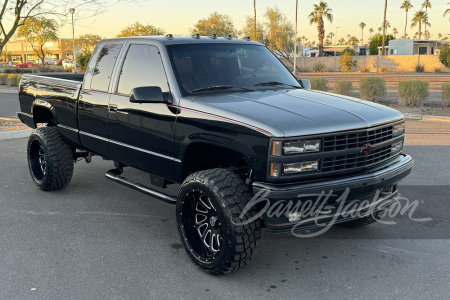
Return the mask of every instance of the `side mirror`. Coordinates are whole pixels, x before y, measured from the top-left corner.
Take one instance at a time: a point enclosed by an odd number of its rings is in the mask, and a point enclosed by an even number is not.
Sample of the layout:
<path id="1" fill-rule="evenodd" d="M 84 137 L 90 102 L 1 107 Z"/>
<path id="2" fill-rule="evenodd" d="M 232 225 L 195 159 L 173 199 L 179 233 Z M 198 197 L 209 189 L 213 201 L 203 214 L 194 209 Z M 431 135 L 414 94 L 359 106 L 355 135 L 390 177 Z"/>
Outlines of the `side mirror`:
<path id="1" fill-rule="evenodd" d="M 130 97 L 130 102 L 135 103 L 159 103 L 166 102 L 164 95 L 160 87 L 154 86 L 148 86 L 146 87 L 137 87 L 132 89 Z"/>
<path id="2" fill-rule="evenodd" d="M 303 84 L 304 89 L 308 90 L 311 89 L 311 84 L 309 80 L 305 79 L 300 79 L 302 86 Z"/>

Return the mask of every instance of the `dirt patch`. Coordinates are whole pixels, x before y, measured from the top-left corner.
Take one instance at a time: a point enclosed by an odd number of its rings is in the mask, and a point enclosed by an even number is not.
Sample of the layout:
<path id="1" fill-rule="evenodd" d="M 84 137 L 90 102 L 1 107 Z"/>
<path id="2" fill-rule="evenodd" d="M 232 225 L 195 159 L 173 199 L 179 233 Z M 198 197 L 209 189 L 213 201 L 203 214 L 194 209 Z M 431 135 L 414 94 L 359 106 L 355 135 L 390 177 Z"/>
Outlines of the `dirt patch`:
<path id="1" fill-rule="evenodd" d="M 15 131 L 26 130 L 30 129 L 29 127 L 23 124 L 20 120 L 8 119 L 0 119 L 0 132 L 3 131 Z"/>

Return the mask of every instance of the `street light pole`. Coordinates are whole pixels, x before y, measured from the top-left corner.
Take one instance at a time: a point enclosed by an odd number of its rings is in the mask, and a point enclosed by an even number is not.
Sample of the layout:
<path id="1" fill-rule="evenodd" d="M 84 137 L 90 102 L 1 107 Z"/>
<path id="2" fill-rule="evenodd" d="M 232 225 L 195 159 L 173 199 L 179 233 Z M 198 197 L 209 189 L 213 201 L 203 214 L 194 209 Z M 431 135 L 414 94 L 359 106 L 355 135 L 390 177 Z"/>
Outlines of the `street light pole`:
<path id="1" fill-rule="evenodd" d="M 72 24 L 73 42 L 73 51 L 74 67 L 74 71 L 75 73 L 77 69 L 76 52 L 75 43 L 74 26 L 74 18 L 75 8 L 70 8 L 69 11 L 71 13 L 72 17 Z"/>
<path id="2" fill-rule="evenodd" d="M 335 64 L 335 71 L 337 68 L 336 54 L 337 40 L 337 34 L 338 28 L 339 28 L 341 27 L 336 27 L 335 42 L 334 52 Z"/>
<path id="3" fill-rule="evenodd" d="M 294 76 L 296 73 L 296 66 L 297 48 L 297 24 L 298 6 L 298 0 L 296 0 L 295 18 L 295 28 L 294 45 Z"/>

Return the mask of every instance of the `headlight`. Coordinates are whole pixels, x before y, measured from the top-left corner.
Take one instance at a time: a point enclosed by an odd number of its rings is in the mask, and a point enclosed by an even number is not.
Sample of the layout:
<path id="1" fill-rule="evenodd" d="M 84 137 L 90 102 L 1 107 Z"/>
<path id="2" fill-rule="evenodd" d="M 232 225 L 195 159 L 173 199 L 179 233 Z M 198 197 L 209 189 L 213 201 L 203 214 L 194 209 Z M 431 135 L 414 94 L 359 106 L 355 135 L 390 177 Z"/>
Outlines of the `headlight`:
<path id="1" fill-rule="evenodd" d="M 309 162 L 304 162 L 294 163 L 284 164 L 284 174 L 292 174 L 305 172 L 318 171 L 319 167 L 318 161 L 307 161 Z"/>
<path id="2" fill-rule="evenodd" d="M 302 140 L 285 142 L 284 147 L 284 154 L 298 154 L 303 153 L 316 152 L 320 151 L 320 148 L 321 140 L 317 139 L 315 140 Z"/>
<path id="3" fill-rule="evenodd" d="M 401 142 L 397 142 L 393 144 L 392 143 L 391 149 L 391 153 L 397 153 L 401 151 L 402 151 L 403 147 L 403 141 L 399 141 Z"/>
<path id="4" fill-rule="evenodd" d="M 282 175 L 286 175 L 299 173 L 310 172 L 314 172 L 319 171 L 319 161 L 317 160 L 315 161 L 300 162 L 294 163 L 289 163 L 285 164 L 272 162 L 270 164 L 270 176 L 273 177 L 279 177 Z"/>
<path id="5" fill-rule="evenodd" d="M 405 133 L 405 125 L 403 124 L 399 125 L 394 126 L 392 133 L 392 137 L 396 137 L 401 135 Z"/>

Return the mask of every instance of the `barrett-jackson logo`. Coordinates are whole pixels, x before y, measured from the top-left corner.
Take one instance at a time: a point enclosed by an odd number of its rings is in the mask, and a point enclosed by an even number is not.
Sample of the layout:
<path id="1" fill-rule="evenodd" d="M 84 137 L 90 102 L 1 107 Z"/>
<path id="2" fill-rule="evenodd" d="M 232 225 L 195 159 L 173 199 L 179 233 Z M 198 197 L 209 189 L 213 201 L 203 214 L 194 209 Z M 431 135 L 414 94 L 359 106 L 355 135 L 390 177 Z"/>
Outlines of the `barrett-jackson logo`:
<path id="1" fill-rule="evenodd" d="M 360 154 L 367 155 L 368 155 L 374 151 L 375 150 L 375 146 L 369 144 L 364 147 L 360 149 Z"/>

